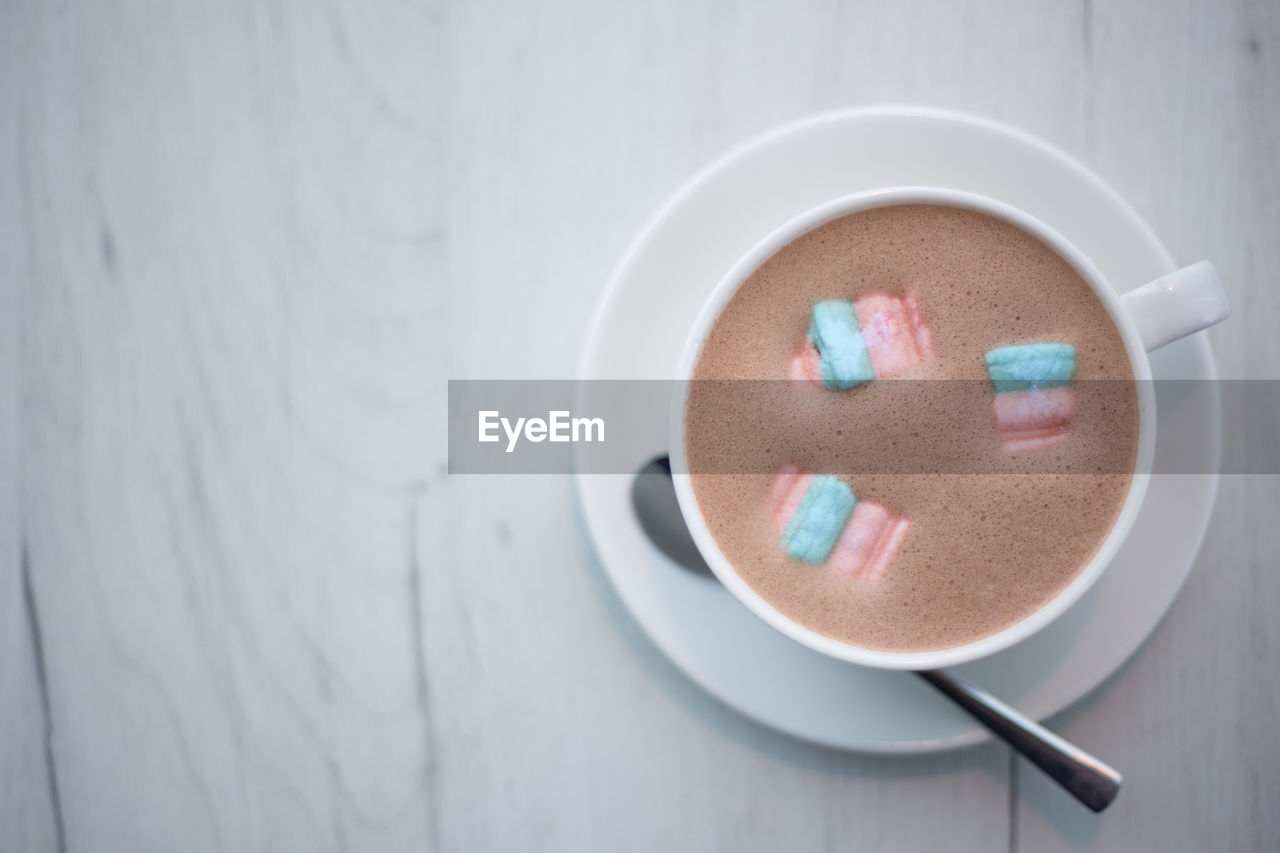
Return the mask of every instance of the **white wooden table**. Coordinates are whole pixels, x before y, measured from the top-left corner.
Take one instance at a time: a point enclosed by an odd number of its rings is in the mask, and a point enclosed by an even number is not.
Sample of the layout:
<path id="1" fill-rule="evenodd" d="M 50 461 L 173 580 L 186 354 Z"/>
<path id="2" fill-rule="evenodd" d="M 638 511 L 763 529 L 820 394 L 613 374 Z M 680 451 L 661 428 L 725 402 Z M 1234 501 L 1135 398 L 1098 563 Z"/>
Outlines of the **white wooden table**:
<path id="1" fill-rule="evenodd" d="M 1052 725 L 1125 770 L 1127 789 L 1104 816 L 1091 816 L 1000 745 L 914 759 L 843 754 L 796 742 L 741 719 L 685 680 L 645 639 L 604 580 L 564 477 L 447 477 L 446 378 L 573 376 L 583 331 L 608 272 L 634 231 L 663 198 L 716 153 L 778 123 L 821 109 L 883 101 L 927 102 L 993 116 L 1042 135 L 1098 170 L 1137 206 L 1181 261 L 1214 259 L 1239 310 L 1212 338 L 1225 376 L 1280 379 L 1280 287 L 1280 10 L 1274 2 L 806 3 L 432 3 L 413 0 L 189 3 L 8 0 L 0 8 L 0 851 L 615 850 L 1275 850 L 1280 836 L 1278 477 L 1227 478 L 1199 564 L 1168 618 L 1128 667 Z"/>

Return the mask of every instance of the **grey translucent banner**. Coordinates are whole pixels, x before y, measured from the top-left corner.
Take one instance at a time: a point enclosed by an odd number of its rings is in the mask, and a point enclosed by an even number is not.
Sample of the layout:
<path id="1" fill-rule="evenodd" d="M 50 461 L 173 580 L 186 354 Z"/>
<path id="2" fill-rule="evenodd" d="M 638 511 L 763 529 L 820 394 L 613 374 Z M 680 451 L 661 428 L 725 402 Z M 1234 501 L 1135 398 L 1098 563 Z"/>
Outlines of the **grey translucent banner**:
<path id="1" fill-rule="evenodd" d="M 1123 453 L 1083 453 L 1079 430 L 1057 446 L 1008 453 L 990 452 L 1000 446 L 994 410 L 996 396 L 986 380 L 895 380 L 877 383 L 874 400 L 860 388 L 836 393 L 783 380 L 745 380 L 686 382 L 655 380 L 450 380 L 448 469 L 451 474 L 630 474 L 669 451 L 673 406 L 688 395 L 699 402 L 699 438 L 710 444 L 716 436 L 734 433 L 735 441 L 715 441 L 716 452 L 690 453 L 691 472 L 771 474 L 788 461 L 803 465 L 812 448 L 841 446 L 840 460 L 825 459 L 823 469 L 833 474 L 975 474 L 1000 473 L 1131 474 L 1136 456 Z M 1153 380 L 1144 388 L 1133 382 L 1077 381 L 1071 384 L 1075 419 L 1088 424 L 1088 436 L 1109 436 L 1122 445 L 1135 428 L 1135 401 L 1146 391 L 1153 393 L 1157 410 L 1155 450 L 1144 474 L 1280 475 L 1280 380 Z M 963 454 L 948 445 L 957 422 L 989 425 L 993 437 L 989 448 Z M 806 417 L 806 406 L 817 406 L 823 417 Z M 850 423 L 857 440 L 842 436 Z M 773 430 L 768 425 L 775 420 L 788 428 Z"/>

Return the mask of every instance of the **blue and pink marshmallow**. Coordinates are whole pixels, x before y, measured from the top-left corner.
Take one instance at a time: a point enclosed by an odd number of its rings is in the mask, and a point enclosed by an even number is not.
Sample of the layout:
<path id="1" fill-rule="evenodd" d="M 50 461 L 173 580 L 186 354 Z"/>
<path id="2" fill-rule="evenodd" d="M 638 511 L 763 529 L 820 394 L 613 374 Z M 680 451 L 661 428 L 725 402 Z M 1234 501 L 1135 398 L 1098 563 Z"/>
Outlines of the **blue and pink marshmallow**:
<path id="1" fill-rule="evenodd" d="M 827 564 L 841 575 L 875 580 L 883 574 L 900 548 L 910 525 L 906 520 L 892 516 L 885 508 L 867 501 L 859 501 L 849 485 L 836 477 L 803 473 L 793 466 L 787 466 L 776 477 L 769 494 L 769 510 L 777 522 L 781 536 L 781 546 L 793 559 L 812 564 Z"/>
<path id="2" fill-rule="evenodd" d="M 872 294 L 853 301 L 831 300 L 816 303 L 813 307 L 808 333 L 808 345 L 792 358 L 788 371 L 790 379 L 820 384 L 829 390 L 847 390 L 876 378 L 888 378 L 898 375 L 913 365 L 932 357 L 933 348 L 930 330 L 921 317 L 918 304 L 913 294 L 900 297 L 886 294 Z"/>
<path id="3" fill-rule="evenodd" d="M 1068 343 L 1033 343 L 993 349 L 986 354 L 987 370 L 995 391 L 993 406 L 996 427 L 1003 449 L 1011 453 L 1049 448 L 1066 442 L 1071 436 L 1070 426 L 1076 412 L 1076 395 L 1070 386 L 1075 372 L 1075 349 Z"/>

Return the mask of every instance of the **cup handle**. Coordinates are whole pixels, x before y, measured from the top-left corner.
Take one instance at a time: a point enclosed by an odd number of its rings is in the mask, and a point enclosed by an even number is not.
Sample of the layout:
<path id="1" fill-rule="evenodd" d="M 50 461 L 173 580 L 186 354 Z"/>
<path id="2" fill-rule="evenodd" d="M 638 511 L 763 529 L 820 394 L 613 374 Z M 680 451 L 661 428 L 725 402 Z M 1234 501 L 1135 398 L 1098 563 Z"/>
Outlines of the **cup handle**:
<path id="1" fill-rule="evenodd" d="M 1223 321 L 1230 315 L 1230 306 L 1214 266 L 1209 261 L 1200 261 L 1154 280 L 1122 295 L 1121 299 L 1126 311 L 1136 326 L 1145 350 L 1150 351 Z"/>

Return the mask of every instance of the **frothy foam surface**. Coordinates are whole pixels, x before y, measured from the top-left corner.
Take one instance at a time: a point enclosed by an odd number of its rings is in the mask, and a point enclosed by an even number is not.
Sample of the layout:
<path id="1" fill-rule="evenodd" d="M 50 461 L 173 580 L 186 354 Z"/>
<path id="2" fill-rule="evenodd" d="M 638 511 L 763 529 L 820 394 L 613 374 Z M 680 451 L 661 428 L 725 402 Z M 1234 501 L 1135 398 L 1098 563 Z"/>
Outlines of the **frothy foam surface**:
<path id="1" fill-rule="evenodd" d="M 801 236 L 764 263 L 726 305 L 704 343 L 692 378 L 779 380 L 751 385 L 758 402 L 728 406 L 716 382 L 693 382 L 686 424 L 686 449 L 698 504 L 718 545 L 746 582 L 781 612 L 828 637 L 870 648 L 906 651 L 951 647 L 990 635 L 1028 616 L 1068 584 L 1092 557 L 1115 521 L 1130 486 L 1138 434 L 1136 390 L 1121 338 L 1100 302 L 1067 263 L 1028 233 L 982 214 L 939 206 L 903 205 L 854 213 Z M 861 500 L 873 501 L 910 522 L 910 532 L 886 572 L 873 582 L 792 560 L 781 548 L 768 497 L 774 474 L 786 464 L 845 478 Z M 933 341 L 932 356 L 893 379 L 877 379 L 850 391 L 836 392 L 785 382 L 791 358 L 804 346 L 812 305 L 821 300 L 914 292 Z M 985 353 L 998 346 L 1048 341 L 1074 344 L 1080 397 L 1068 442 L 1051 449 L 1010 456 L 1001 447 L 986 381 Z M 932 455 L 938 471 L 982 473 L 859 473 L 910 471 L 923 452 Z M 967 379 L 975 382 L 899 383 L 924 379 Z"/>

